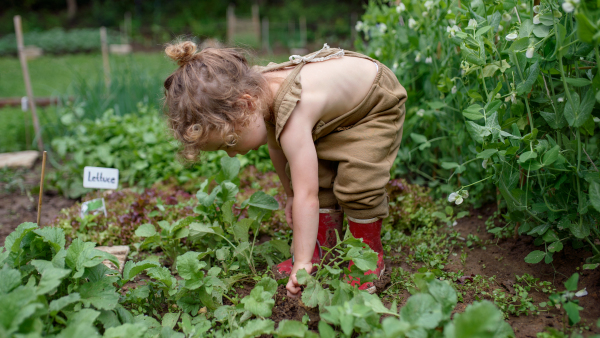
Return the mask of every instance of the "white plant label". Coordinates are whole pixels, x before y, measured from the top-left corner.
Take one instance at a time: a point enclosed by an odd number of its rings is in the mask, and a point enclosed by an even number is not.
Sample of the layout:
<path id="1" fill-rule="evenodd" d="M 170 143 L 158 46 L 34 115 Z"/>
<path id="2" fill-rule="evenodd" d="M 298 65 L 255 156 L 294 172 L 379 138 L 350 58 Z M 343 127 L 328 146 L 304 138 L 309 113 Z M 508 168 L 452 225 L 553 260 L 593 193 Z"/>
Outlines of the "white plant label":
<path id="1" fill-rule="evenodd" d="M 83 182 L 83 187 L 87 188 L 106 189 L 117 189 L 118 185 L 119 177 L 119 169 L 86 166 L 84 169 Z"/>

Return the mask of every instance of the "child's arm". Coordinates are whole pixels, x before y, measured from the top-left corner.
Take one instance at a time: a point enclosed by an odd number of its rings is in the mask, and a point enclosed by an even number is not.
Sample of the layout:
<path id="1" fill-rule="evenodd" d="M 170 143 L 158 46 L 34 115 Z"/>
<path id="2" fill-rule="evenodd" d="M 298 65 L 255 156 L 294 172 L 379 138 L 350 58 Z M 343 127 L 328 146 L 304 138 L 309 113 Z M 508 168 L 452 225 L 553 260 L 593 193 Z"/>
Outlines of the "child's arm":
<path id="1" fill-rule="evenodd" d="M 312 269 L 312 259 L 317 237 L 319 216 L 318 183 L 318 159 L 312 136 L 312 122 L 304 119 L 302 114 L 292 114 L 283 131 L 280 138 L 283 151 L 289 163 L 292 179 L 294 183 L 293 200 L 293 240 L 295 261 L 287 287 L 292 296 L 300 290 L 295 276 L 297 271 L 304 268 L 309 274 Z"/>
<path id="2" fill-rule="evenodd" d="M 290 186 L 290 180 L 285 171 L 285 167 L 288 162 L 282 149 L 276 145 L 276 141 L 269 136 L 268 141 L 269 154 L 278 175 L 286 193 L 287 199 L 285 209 L 285 213 L 286 221 L 291 228 L 293 228 L 292 210 L 293 202 L 293 191 Z M 292 247 L 290 251 L 293 255 L 293 242 Z"/>

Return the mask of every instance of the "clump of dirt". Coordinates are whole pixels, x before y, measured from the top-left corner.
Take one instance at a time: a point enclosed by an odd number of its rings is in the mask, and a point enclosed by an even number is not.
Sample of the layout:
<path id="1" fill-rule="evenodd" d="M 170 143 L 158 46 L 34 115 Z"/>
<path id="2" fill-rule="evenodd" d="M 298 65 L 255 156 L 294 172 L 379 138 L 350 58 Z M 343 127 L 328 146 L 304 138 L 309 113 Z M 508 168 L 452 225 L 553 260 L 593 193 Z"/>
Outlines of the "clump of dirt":
<path id="1" fill-rule="evenodd" d="M 272 315 L 270 318 L 277 324 L 284 319 L 302 321 L 302 318 L 306 315 L 310 316 L 307 324 L 310 330 L 317 330 L 320 317 L 318 308 L 310 308 L 303 304 L 300 298 L 291 298 L 287 297 L 287 291 L 284 285 L 279 285 L 275 297 L 275 304 L 272 310 Z"/>

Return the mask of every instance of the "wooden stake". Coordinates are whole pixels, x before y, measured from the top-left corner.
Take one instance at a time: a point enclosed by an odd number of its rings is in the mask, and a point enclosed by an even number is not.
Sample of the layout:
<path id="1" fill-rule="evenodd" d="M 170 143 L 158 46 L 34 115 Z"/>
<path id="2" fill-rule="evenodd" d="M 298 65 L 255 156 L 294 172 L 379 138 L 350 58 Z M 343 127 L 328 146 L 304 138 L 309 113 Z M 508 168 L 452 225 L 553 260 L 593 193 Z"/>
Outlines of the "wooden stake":
<path id="1" fill-rule="evenodd" d="M 236 25 L 235 9 L 235 5 L 231 4 L 228 5 L 227 14 L 227 40 L 230 45 L 233 45 Z"/>
<path id="2" fill-rule="evenodd" d="M 101 49 L 102 53 L 105 83 L 107 90 L 110 86 L 111 81 L 110 76 L 110 68 L 108 52 L 109 52 L 108 48 L 107 37 L 106 27 L 102 26 L 100 29 Z"/>
<path id="3" fill-rule="evenodd" d="M 40 184 L 40 189 L 38 203 L 37 219 L 37 223 L 38 227 L 40 226 L 41 216 L 42 201 L 43 191 L 43 187 L 45 172 L 45 167 L 47 155 L 47 151 L 44 151 L 43 154 L 42 168 Z"/>
<path id="4" fill-rule="evenodd" d="M 22 29 L 21 18 L 18 14 L 14 18 L 14 23 L 17 41 L 18 53 L 21 65 L 28 98 L 28 102 L 30 106 L 35 131 L 37 140 L 38 148 L 39 151 L 43 151 L 44 149 L 38 116 L 37 115 L 34 97 L 29 74 L 27 64 L 26 58 L 24 52 L 24 46 Z"/>

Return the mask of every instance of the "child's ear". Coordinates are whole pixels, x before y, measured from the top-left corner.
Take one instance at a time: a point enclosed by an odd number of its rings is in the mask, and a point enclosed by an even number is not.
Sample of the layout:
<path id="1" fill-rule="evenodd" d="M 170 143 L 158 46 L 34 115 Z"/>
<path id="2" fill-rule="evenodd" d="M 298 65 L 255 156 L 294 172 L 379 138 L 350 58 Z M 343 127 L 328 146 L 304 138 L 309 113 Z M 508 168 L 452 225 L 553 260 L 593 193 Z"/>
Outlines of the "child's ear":
<path id="1" fill-rule="evenodd" d="M 244 94 L 240 98 L 249 109 L 251 111 L 257 110 L 256 109 L 258 105 L 257 98 L 252 96 L 248 94 Z"/>

